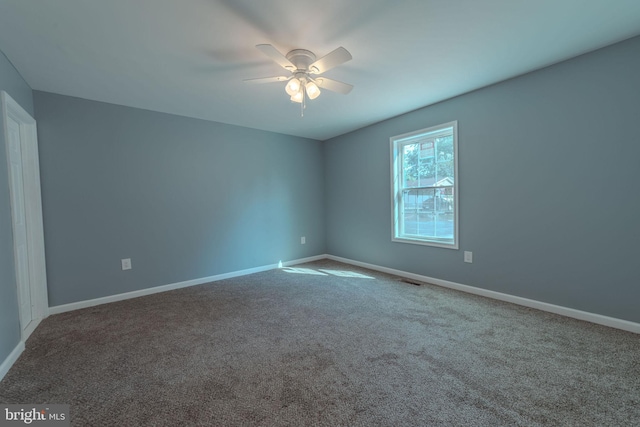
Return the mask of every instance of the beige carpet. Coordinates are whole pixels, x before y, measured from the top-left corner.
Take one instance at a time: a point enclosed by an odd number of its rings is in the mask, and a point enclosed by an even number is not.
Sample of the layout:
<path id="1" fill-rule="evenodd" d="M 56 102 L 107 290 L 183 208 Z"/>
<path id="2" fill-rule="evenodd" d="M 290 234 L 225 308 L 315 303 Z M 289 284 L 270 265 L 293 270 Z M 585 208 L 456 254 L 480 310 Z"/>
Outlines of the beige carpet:
<path id="1" fill-rule="evenodd" d="M 415 286 L 388 275 L 328 261 L 291 267 L 52 316 L 45 320 L 28 341 L 26 350 L 0 384 L 0 403 L 70 403 L 73 426 L 196 425 L 235 426 L 422 426 L 437 425 L 512 426 L 517 425 L 640 426 L 640 339 L 638 335 L 428 285 Z"/>

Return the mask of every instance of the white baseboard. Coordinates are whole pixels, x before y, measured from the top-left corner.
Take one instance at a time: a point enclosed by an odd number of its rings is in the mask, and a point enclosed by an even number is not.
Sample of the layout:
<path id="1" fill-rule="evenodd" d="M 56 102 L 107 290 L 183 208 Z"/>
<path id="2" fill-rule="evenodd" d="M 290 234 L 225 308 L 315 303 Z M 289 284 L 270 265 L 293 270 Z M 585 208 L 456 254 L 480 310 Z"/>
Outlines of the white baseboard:
<path id="1" fill-rule="evenodd" d="M 251 274 L 278 268 L 280 264 L 272 264 L 233 272 L 232 272 L 170 284 L 124 293 L 93 299 L 55 306 L 49 308 L 49 314 L 51 315 L 95 306 L 104 304 L 168 291 L 207 283 Z M 283 262 L 281 266 L 288 266 L 325 259 L 328 255 L 322 255 L 315 256 Z"/>
<path id="2" fill-rule="evenodd" d="M 552 304 L 462 284 L 367 263 L 327 254 L 315 256 L 283 262 L 281 266 L 290 266 L 324 259 L 328 259 L 369 269 L 424 282 L 447 288 L 511 303 L 602 325 L 640 334 L 640 323 L 633 322 L 569 308 Z M 120 294 L 94 299 L 56 306 L 49 308 L 49 314 L 56 314 L 113 302 L 202 284 L 260 272 L 278 268 L 278 263 L 259 267 L 191 280 Z"/>
<path id="3" fill-rule="evenodd" d="M 20 341 L 14 349 L 5 359 L 0 366 L 0 382 L 3 379 L 13 365 L 18 359 L 24 350 L 25 349 L 25 345 L 24 341 Z"/>
<path id="4" fill-rule="evenodd" d="M 490 298 L 569 317 L 635 333 L 640 335 L 640 323 L 633 322 L 565 307 L 529 299 L 498 292 L 416 274 L 349 259 L 331 255 L 327 255 L 327 258 L 336 261 L 354 265 L 373 270 L 432 284 L 443 287 Z"/>

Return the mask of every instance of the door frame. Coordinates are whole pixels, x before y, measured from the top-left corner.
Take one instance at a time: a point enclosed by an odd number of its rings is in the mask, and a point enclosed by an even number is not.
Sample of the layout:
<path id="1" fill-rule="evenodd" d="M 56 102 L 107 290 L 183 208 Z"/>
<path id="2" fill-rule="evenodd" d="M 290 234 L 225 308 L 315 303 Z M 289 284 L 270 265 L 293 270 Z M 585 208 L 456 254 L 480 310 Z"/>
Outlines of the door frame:
<path id="1" fill-rule="evenodd" d="M 22 170 L 23 180 L 25 221 L 27 232 L 27 251 L 29 263 L 29 282 L 31 301 L 31 322 L 27 325 L 20 325 L 21 333 L 21 340 L 24 342 L 43 319 L 47 317 L 49 313 L 46 274 L 46 268 L 42 211 L 37 132 L 35 119 L 28 113 L 5 91 L 0 91 L 2 122 L 4 130 L 5 150 L 9 163 L 9 142 L 8 117 L 18 123 L 20 127 L 20 147 L 22 158 Z M 9 187 L 12 201 L 14 189 L 10 174 L 8 174 Z M 12 208 L 12 226 L 14 225 L 13 210 Z M 16 256 L 14 243 L 14 262 Z"/>

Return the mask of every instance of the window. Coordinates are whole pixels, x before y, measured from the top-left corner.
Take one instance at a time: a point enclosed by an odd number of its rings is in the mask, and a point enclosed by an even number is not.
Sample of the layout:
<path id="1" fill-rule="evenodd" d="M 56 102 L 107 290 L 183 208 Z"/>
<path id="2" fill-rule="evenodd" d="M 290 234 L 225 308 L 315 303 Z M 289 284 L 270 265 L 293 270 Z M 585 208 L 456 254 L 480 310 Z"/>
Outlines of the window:
<path id="1" fill-rule="evenodd" d="M 391 145 L 393 230 L 392 235 L 393 241 L 444 247 L 454 249 L 458 248 L 457 125 L 456 121 L 390 138 Z"/>

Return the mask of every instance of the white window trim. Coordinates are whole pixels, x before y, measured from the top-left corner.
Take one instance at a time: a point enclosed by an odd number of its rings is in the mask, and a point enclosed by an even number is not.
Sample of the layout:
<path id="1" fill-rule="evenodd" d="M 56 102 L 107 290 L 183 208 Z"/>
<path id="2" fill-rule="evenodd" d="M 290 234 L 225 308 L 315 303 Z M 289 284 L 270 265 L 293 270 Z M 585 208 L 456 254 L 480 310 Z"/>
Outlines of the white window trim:
<path id="1" fill-rule="evenodd" d="M 391 237 L 393 242 L 397 242 L 459 250 L 459 213 L 460 209 L 459 200 L 459 191 L 458 164 L 459 162 L 457 121 L 449 122 L 416 131 L 395 136 L 390 137 L 391 195 Z M 399 207 L 396 206 L 396 201 L 401 202 L 401 195 L 399 190 L 400 184 L 400 175 L 402 168 L 400 156 L 396 157 L 397 152 L 396 148 L 398 143 L 402 143 L 403 141 L 419 135 L 437 131 L 450 126 L 453 130 L 454 168 L 454 198 L 455 202 L 454 223 L 454 241 L 452 244 L 442 243 L 432 240 L 397 237 Z"/>

